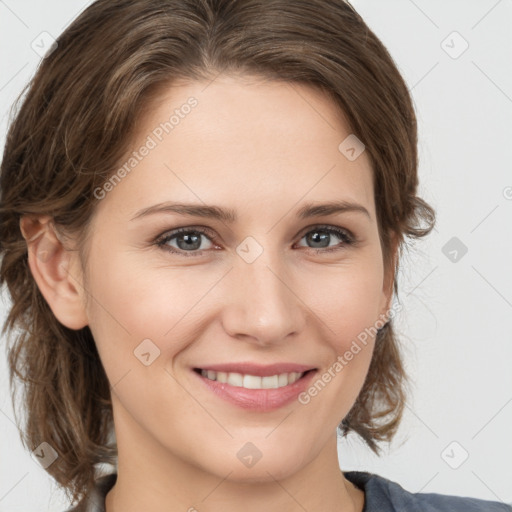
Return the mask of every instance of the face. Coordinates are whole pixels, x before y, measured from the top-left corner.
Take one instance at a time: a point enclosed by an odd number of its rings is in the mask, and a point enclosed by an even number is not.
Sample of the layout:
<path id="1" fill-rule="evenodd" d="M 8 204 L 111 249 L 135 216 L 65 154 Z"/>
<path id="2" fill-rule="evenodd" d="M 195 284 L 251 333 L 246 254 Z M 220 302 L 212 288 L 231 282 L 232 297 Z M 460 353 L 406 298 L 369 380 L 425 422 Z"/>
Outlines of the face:
<path id="1" fill-rule="evenodd" d="M 344 356 L 356 339 L 388 310 L 390 294 L 385 276 L 377 226 L 371 166 L 366 152 L 351 160 L 338 147 L 351 133 L 334 104 L 317 90 L 300 85 L 222 76 L 211 82 L 190 82 L 172 86 L 156 99 L 138 123 L 138 133 L 116 181 L 96 192 L 98 203 L 93 221 L 84 283 L 89 295 L 84 310 L 110 383 L 118 444 L 141 463 L 175 461 L 224 477 L 243 482 L 285 477 L 324 456 L 324 450 L 335 438 L 336 427 L 351 408 L 363 384 L 371 359 L 375 339 L 371 335 L 350 360 Z M 330 211 L 313 207 L 336 202 L 357 206 Z"/>

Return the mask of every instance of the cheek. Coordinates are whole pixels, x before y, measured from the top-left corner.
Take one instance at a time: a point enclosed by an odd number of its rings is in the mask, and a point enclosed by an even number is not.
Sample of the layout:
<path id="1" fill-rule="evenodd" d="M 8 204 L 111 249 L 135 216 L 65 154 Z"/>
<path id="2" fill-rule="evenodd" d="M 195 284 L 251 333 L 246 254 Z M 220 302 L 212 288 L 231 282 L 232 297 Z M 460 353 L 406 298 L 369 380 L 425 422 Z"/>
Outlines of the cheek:
<path id="1" fill-rule="evenodd" d="M 311 273 L 311 279 L 304 277 L 301 295 L 306 298 L 305 302 L 320 320 L 325 329 L 324 334 L 337 353 L 344 352 L 359 335 L 371 329 L 379 318 L 383 296 L 383 273 L 378 254 L 356 260 L 357 256 L 345 265 Z M 314 280 L 314 286 L 311 285 Z"/>
<path id="2" fill-rule="evenodd" d="M 299 402 L 317 418 L 312 422 L 320 431 L 330 424 L 333 429 L 352 407 L 364 383 L 372 358 L 375 342 L 377 321 L 379 317 L 380 305 L 382 294 L 382 275 L 379 265 L 353 266 L 337 273 L 337 278 L 325 279 L 324 294 L 314 293 L 315 303 L 313 309 L 321 319 L 323 345 L 327 348 L 325 364 L 303 395 L 299 398 Z"/>
<path id="3" fill-rule="evenodd" d="M 142 258 L 135 259 L 128 252 L 102 261 L 99 257 L 94 261 L 91 256 L 91 269 L 88 286 L 94 298 L 90 300 L 89 325 L 97 346 L 99 354 L 110 382 L 121 397 L 123 388 L 132 388 L 126 397 L 127 403 L 144 403 L 149 406 L 148 400 L 157 397 L 162 389 L 171 404 L 179 399 L 180 388 L 166 371 L 173 371 L 172 367 L 175 360 L 198 337 L 197 328 L 207 322 L 214 307 L 205 297 L 224 274 L 225 269 L 198 271 L 198 267 L 167 267 L 150 265 Z M 151 415 L 159 414 L 161 407 L 154 403 L 147 409 Z"/>
<path id="4" fill-rule="evenodd" d="M 146 338 L 160 340 L 180 322 L 201 298 L 211 285 L 211 279 L 206 280 L 198 278 L 193 270 L 189 272 L 185 269 L 176 267 L 160 268 L 153 268 L 141 258 L 136 259 L 120 254 L 103 261 L 99 258 L 91 264 L 88 283 L 93 296 L 88 313 L 91 324 L 96 328 L 99 340 L 108 336 L 112 342 L 116 339 L 129 340 L 130 345 L 135 345 Z"/>
<path id="5" fill-rule="evenodd" d="M 149 265 L 135 264 L 129 256 L 117 255 L 99 264 L 100 257 L 94 262 L 91 256 L 91 271 L 89 275 L 89 287 L 94 297 L 90 302 L 89 312 L 90 328 L 96 343 L 100 357 L 114 394 L 127 410 L 136 418 L 144 417 L 148 424 L 160 424 L 165 425 L 169 423 L 168 411 L 172 411 L 174 403 L 179 402 L 182 391 L 166 371 L 166 362 L 173 359 L 183 348 L 187 337 L 176 334 L 192 328 L 187 313 L 199 299 L 201 287 L 190 283 L 186 273 L 171 269 L 150 269 Z M 196 289 L 194 294 L 183 293 L 190 289 Z"/>

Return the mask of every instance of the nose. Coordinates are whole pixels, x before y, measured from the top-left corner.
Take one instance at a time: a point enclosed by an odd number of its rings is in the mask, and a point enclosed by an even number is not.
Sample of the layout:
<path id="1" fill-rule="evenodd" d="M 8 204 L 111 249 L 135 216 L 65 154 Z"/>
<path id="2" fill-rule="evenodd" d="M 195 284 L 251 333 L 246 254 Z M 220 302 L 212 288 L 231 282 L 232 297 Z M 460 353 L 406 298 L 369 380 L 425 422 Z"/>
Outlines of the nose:
<path id="1" fill-rule="evenodd" d="M 277 257 L 266 257 L 266 251 L 253 263 L 248 263 L 242 259 L 236 261 L 233 269 L 229 274 L 229 281 L 226 285 L 229 298 L 223 309 L 222 316 L 223 325 L 226 332 L 233 337 L 249 343 L 265 346 L 271 346 L 282 343 L 290 336 L 299 334 L 306 324 L 307 308 L 305 304 L 306 297 L 299 297 L 297 290 L 298 286 L 296 280 Z"/>

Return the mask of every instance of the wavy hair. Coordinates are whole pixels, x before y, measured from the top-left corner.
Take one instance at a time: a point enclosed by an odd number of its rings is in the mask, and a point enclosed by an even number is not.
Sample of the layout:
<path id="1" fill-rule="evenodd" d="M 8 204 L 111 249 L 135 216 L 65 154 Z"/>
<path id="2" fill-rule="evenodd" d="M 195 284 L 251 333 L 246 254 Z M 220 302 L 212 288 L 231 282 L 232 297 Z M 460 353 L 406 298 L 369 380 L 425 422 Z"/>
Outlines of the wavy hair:
<path id="1" fill-rule="evenodd" d="M 87 7 L 57 39 L 55 49 L 41 61 L 39 68 L 16 102 L 6 138 L 0 174 L 0 286 L 6 284 L 12 301 L 1 334 L 10 334 L 7 348 L 13 406 L 22 405 L 26 418 L 20 432 L 24 446 L 30 450 L 47 441 L 59 456 L 46 470 L 75 501 L 91 493 L 98 463 L 115 463 L 117 450 L 109 441 L 113 428 L 110 386 L 88 326 L 76 331 L 59 324 L 36 284 L 28 265 L 27 245 L 20 230 L 20 217 L 49 215 L 57 228 L 76 237 L 81 257 L 86 258 L 88 229 L 97 201 L 93 192 L 111 177 L 131 141 L 138 120 L 153 97 L 176 80 L 214 79 L 219 73 L 240 73 L 315 87 L 327 94 L 343 113 L 352 131 L 365 145 L 372 167 L 379 234 L 386 268 L 394 270 L 393 291 L 398 294 L 397 272 L 406 237 L 421 238 L 434 228 L 435 212 L 418 194 L 417 122 L 409 90 L 390 54 L 349 2 L 342 0 L 100 0 Z M 371 364 L 360 394 L 338 429 L 343 436 L 355 431 L 378 456 L 380 441 L 390 441 L 398 428 L 406 400 L 407 377 L 392 319 L 378 332 Z M 400 258 L 392 259 L 393 240 L 398 240 Z M 22 383 L 23 398 L 16 400 L 16 379 Z"/>

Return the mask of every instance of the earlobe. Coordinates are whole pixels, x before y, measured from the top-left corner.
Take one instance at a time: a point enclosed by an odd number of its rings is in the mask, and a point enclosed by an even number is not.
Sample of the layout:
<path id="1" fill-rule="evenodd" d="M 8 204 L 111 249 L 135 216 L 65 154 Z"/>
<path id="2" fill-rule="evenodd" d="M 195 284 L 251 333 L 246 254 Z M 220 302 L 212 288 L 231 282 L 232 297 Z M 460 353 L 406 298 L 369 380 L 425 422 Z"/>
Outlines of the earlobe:
<path id="1" fill-rule="evenodd" d="M 69 251 L 64 245 L 51 221 L 51 217 L 47 216 L 36 218 L 24 215 L 20 220 L 20 230 L 27 243 L 29 267 L 41 293 L 59 322 L 71 329 L 78 330 L 88 325 L 81 283 L 81 276 L 78 275 L 76 262 L 77 252 Z"/>

